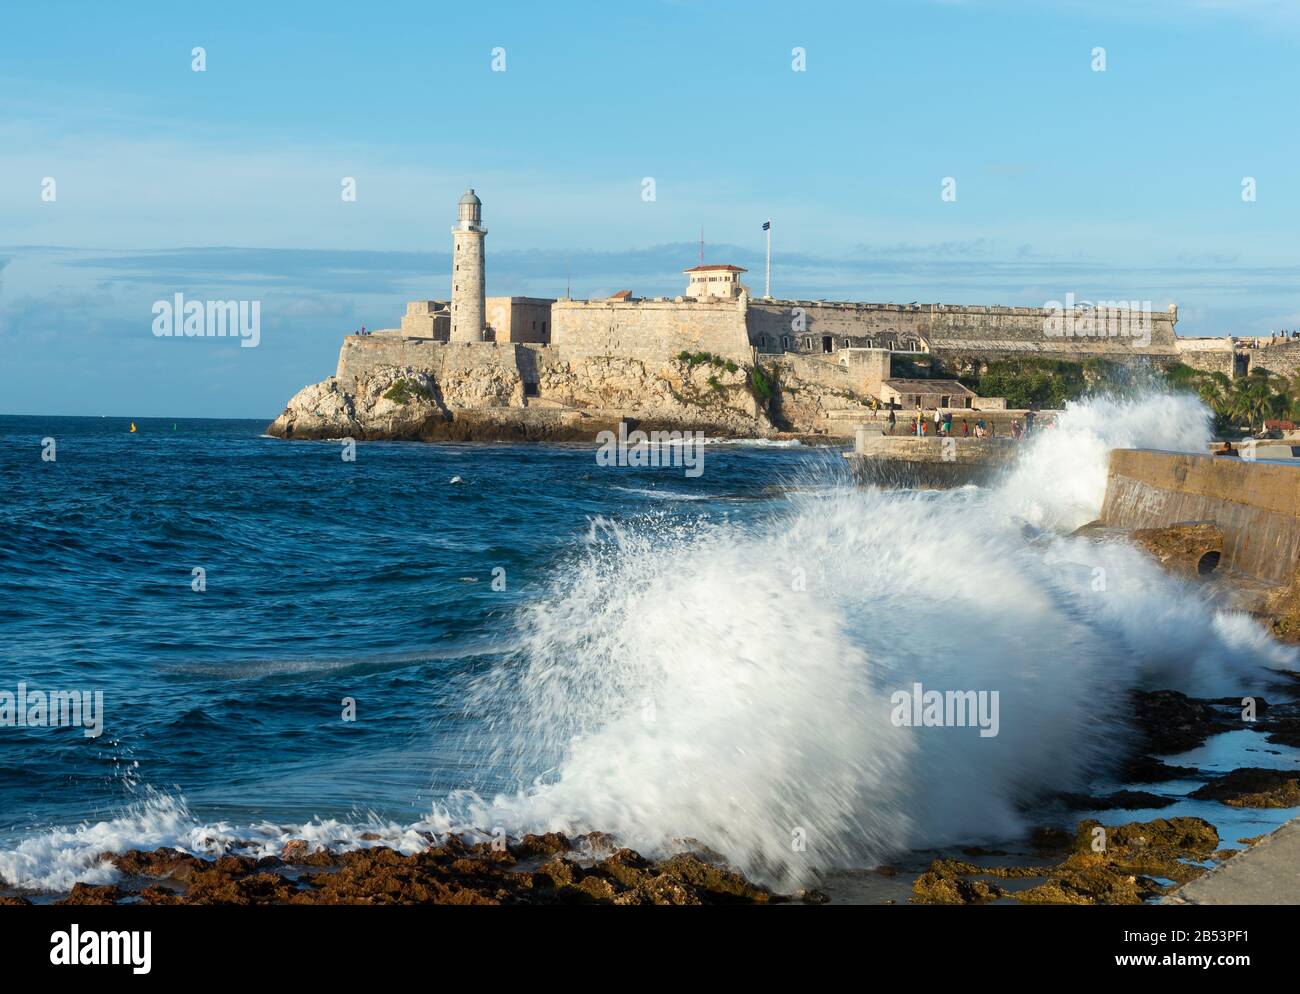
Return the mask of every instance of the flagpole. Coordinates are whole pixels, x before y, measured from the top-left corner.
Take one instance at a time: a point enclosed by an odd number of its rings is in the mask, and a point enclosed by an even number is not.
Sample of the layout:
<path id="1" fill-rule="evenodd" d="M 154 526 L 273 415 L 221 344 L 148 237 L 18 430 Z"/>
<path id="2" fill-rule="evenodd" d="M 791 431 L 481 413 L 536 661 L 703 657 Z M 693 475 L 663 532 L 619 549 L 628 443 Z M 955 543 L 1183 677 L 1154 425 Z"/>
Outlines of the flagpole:
<path id="1" fill-rule="evenodd" d="M 766 234 L 766 261 L 765 284 L 765 299 L 771 299 L 771 287 L 770 283 L 771 267 L 771 220 L 769 218 L 765 226 Z"/>

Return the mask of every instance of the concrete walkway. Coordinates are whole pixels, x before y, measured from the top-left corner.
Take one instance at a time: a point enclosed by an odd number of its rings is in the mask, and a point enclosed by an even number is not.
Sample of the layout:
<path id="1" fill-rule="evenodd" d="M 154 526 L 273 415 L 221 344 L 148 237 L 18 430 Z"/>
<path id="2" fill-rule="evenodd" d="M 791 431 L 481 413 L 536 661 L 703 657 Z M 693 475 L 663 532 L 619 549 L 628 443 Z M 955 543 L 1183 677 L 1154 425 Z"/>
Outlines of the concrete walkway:
<path id="1" fill-rule="evenodd" d="M 1219 905 L 1300 905 L 1300 817 L 1290 821 L 1243 852 L 1201 877 L 1185 885 L 1165 899 L 1162 903 L 1172 904 Z"/>

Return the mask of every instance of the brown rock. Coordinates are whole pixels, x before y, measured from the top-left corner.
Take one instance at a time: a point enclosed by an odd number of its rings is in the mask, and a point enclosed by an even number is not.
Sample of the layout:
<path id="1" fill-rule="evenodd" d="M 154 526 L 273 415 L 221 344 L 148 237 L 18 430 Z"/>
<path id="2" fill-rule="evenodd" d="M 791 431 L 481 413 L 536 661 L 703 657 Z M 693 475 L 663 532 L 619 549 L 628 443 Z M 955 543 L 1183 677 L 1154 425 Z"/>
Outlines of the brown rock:
<path id="1" fill-rule="evenodd" d="M 186 880 L 194 870 L 207 865 L 206 861 L 196 856 L 173 848 L 164 847 L 152 851 L 132 850 L 119 854 L 104 853 L 101 858 L 108 859 L 125 875 L 132 876 Z"/>
<path id="2" fill-rule="evenodd" d="M 121 888 L 115 885 L 91 885 L 83 883 L 76 883 L 67 897 L 53 903 L 60 905 L 111 905 L 128 896 Z"/>
<path id="3" fill-rule="evenodd" d="M 767 903 L 771 898 L 771 893 L 750 883 L 736 871 L 705 862 L 692 854 L 680 854 L 658 864 L 658 869 L 667 875 L 689 885 L 693 890 L 709 899 L 709 903 L 726 903 L 732 901 L 748 903 Z"/>
<path id="4" fill-rule="evenodd" d="M 1132 540 L 1152 554 L 1167 571 L 1182 576 L 1196 578 L 1210 575 L 1218 568 L 1224 547 L 1224 535 L 1217 525 L 1209 522 L 1200 522 L 1137 530 L 1131 533 Z"/>
<path id="5" fill-rule="evenodd" d="M 1282 808 L 1300 805 L 1300 773 L 1293 771 L 1252 768 L 1239 768 L 1199 788 L 1188 796 L 1202 800 L 1215 800 L 1234 807 L 1255 808 Z"/>
<path id="6" fill-rule="evenodd" d="M 563 852 L 570 851 L 572 847 L 567 837 L 560 833 L 551 832 L 543 835 L 527 834 L 513 847 L 516 857 L 527 857 L 550 856 Z"/>
<path id="7" fill-rule="evenodd" d="M 966 879 L 931 870 L 920 875 L 913 883 L 912 902 L 919 904 L 954 904 L 961 905 L 981 903 L 1005 896 L 1005 892 L 996 885 L 982 881 Z"/>

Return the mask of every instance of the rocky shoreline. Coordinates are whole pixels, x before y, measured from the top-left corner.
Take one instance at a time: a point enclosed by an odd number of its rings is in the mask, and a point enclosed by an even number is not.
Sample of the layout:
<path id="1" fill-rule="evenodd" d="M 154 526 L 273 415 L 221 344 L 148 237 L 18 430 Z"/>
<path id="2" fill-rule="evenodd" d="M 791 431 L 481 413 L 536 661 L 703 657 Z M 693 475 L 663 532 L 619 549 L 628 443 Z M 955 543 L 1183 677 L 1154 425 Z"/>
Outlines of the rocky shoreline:
<path id="1" fill-rule="evenodd" d="M 461 904 L 818 904 L 831 902 L 835 889 L 819 882 L 816 888 L 783 895 L 751 881 L 702 844 L 683 839 L 676 854 L 653 860 L 623 846 L 611 835 L 595 832 L 572 838 L 556 833 L 478 843 L 427 834 L 428 848 L 408 855 L 382 845 L 338 853 L 295 838 L 274 855 L 247 855 L 251 842 L 212 858 L 170 848 L 101 853 L 121 877 L 113 884 L 80 884 L 51 903 L 63 905 Z M 869 872 L 883 878 L 912 877 L 908 900 L 917 904 L 1138 904 L 1161 899 L 1238 853 L 1207 818 L 1186 816 L 1139 821 L 1067 820 L 1068 811 L 1150 810 L 1188 799 L 1232 809 L 1280 809 L 1300 806 L 1300 770 L 1245 767 L 1219 774 L 1169 764 L 1156 757 L 1195 749 L 1217 734 L 1248 728 L 1276 747 L 1300 747 L 1300 703 L 1255 700 L 1256 721 L 1240 720 L 1240 699 L 1197 700 L 1171 690 L 1132 694 L 1133 718 L 1139 732 L 1135 750 L 1119 772 L 1126 789 L 1098 795 L 1063 794 L 1041 800 L 1036 809 L 1061 812 L 1056 822 L 1034 829 L 1027 841 L 1026 859 L 1006 850 L 971 847 L 937 856 L 913 872 L 886 865 Z M 1186 795 L 1161 795 L 1140 788 L 1172 780 L 1204 782 Z M 49 902 L 49 895 L 0 892 L 0 904 L 21 905 Z M 1261 836 L 1235 840 L 1250 846 Z M 380 843 L 376 834 L 360 841 Z"/>
<path id="2" fill-rule="evenodd" d="M 615 431 L 621 421 L 644 431 L 701 431 L 711 438 L 828 437 L 827 418 L 830 410 L 862 405 L 861 398 L 801 378 L 792 370 L 748 368 L 706 353 L 683 355 L 658 362 L 612 357 L 589 357 L 549 366 L 540 376 L 541 397 L 529 396 L 518 372 L 499 366 L 473 368 L 440 377 L 417 367 L 381 365 L 354 372 L 341 362 L 339 374 L 300 390 L 267 429 L 267 434 L 277 438 L 480 442 L 493 441 L 593 441 L 602 431 Z"/>

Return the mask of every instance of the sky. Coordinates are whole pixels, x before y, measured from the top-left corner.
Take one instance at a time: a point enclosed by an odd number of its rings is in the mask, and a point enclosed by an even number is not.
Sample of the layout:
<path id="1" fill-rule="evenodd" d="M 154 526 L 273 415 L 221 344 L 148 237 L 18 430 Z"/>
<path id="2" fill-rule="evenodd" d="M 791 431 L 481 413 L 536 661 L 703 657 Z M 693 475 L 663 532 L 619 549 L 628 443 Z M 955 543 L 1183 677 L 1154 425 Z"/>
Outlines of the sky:
<path id="1" fill-rule="evenodd" d="M 1299 325 L 1300 138 L 1294 100 L 1300 89 L 1300 4 L 1294 0 L 866 0 L 848 3 L 751 0 L 513 3 L 88 3 L 46 0 L 0 11 L 0 414 L 274 418 L 297 389 L 332 374 L 344 333 L 396 326 L 408 299 L 447 299 L 456 200 L 471 185 L 484 200 L 488 295 L 677 295 L 700 256 L 746 266 L 750 288 L 762 293 L 763 221 L 772 218 L 774 297 L 1039 306 L 1067 297 L 1177 303 L 1181 335 L 1262 334 Z M 188 299 L 259 300 L 262 332 L 256 349 L 229 339 L 155 337 L 153 304 L 179 293 Z M 355 180 L 356 199 L 343 199 L 344 178 Z"/>

